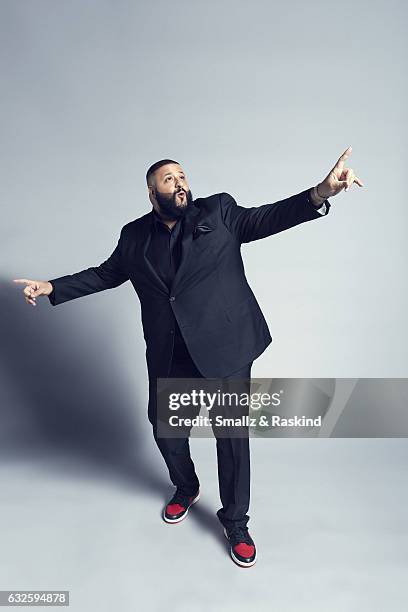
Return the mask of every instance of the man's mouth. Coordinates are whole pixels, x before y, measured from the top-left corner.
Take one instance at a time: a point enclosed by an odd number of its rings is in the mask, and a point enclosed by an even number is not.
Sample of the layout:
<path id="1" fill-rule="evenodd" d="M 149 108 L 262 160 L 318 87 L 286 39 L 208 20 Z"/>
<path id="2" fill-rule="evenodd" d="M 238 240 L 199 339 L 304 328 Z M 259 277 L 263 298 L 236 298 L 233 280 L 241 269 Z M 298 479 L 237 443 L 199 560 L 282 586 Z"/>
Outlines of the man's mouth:
<path id="1" fill-rule="evenodd" d="M 184 195 L 185 197 L 185 192 L 183 191 L 179 191 L 181 192 L 177 192 L 177 196 L 181 197 L 183 200 Z"/>

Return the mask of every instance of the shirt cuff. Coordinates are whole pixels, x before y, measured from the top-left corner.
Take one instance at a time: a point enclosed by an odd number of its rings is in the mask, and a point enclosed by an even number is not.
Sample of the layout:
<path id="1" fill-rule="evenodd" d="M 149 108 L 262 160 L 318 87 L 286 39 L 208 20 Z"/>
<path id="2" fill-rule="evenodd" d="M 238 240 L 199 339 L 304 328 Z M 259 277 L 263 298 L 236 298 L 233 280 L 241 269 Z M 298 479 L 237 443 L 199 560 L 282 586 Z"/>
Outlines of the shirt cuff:
<path id="1" fill-rule="evenodd" d="M 326 202 L 324 202 L 321 207 L 316 209 L 316 206 L 315 208 L 319 214 L 320 213 L 322 215 L 326 215 L 327 213 L 327 207 Z"/>
<path id="2" fill-rule="evenodd" d="M 318 209 L 315 204 L 314 205 L 310 197 L 310 189 L 307 193 L 307 199 L 309 203 L 313 208 L 313 209 L 321 215 L 324 216 L 327 214 L 330 208 L 330 204 L 327 198 Z"/>

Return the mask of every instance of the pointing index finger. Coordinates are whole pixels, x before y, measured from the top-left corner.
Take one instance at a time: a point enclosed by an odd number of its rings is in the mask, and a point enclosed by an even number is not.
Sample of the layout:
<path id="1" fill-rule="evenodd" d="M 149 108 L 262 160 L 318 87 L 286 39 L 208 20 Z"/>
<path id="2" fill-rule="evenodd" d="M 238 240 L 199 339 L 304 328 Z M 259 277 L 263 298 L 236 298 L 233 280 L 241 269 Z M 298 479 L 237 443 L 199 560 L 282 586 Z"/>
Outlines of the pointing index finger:
<path id="1" fill-rule="evenodd" d="M 333 169 L 337 169 L 342 170 L 344 167 L 345 162 L 351 153 L 352 149 L 352 146 L 349 146 L 338 159 Z"/>

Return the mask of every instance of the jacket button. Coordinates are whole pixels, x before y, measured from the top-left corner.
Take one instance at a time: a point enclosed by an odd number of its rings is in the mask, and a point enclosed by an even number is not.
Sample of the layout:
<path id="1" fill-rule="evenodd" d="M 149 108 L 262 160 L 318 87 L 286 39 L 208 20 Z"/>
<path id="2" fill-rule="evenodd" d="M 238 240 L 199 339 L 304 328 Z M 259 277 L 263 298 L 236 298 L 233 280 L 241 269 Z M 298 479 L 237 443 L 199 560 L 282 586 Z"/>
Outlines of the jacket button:
<path id="1" fill-rule="evenodd" d="M 169 300 L 170 302 L 174 302 L 176 298 L 174 297 L 176 296 L 170 296 Z"/>
<path id="2" fill-rule="evenodd" d="M 170 330 L 170 334 L 174 334 L 174 330 Z"/>

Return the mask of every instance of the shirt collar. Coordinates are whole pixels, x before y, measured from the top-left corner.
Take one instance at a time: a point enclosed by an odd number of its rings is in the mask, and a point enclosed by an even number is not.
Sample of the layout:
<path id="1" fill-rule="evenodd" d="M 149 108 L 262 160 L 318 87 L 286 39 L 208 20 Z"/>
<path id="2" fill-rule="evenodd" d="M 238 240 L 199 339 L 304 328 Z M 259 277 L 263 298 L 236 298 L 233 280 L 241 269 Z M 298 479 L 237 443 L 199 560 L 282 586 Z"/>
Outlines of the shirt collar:
<path id="1" fill-rule="evenodd" d="M 152 211 L 153 225 L 156 230 L 161 226 L 165 228 L 166 230 L 171 231 L 172 231 L 177 228 L 176 227 L 180 225 L 180 222 L 183 218 L 177 220 L 176 223 L 171 230 L 170 229 L 164 222 L 154 208 L 152 208 Z"/>

